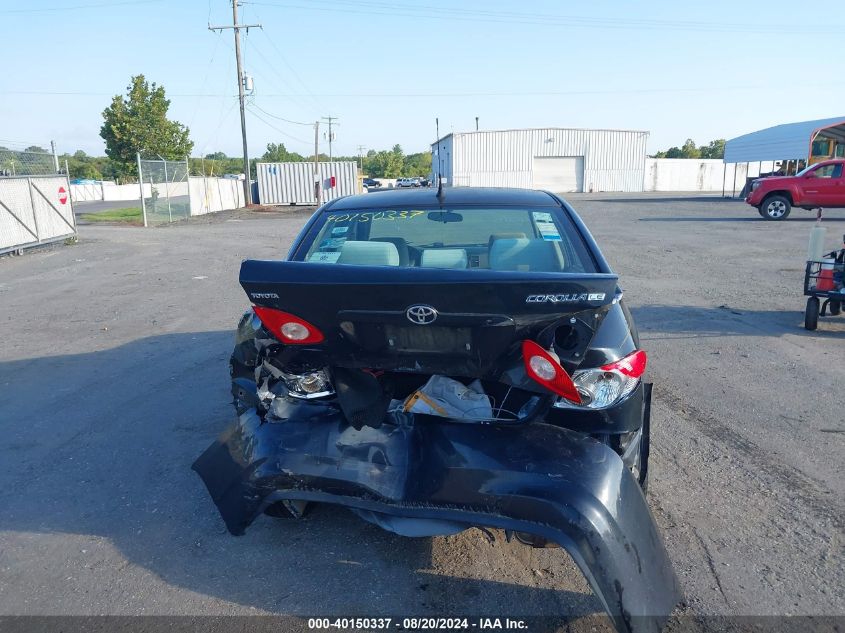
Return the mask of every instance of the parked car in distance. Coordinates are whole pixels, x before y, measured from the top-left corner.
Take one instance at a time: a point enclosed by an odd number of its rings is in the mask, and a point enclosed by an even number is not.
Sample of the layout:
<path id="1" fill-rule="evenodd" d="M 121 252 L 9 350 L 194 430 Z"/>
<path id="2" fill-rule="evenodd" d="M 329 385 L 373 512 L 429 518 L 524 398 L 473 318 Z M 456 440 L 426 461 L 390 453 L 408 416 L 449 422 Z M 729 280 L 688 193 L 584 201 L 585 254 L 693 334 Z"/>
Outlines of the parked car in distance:
<path id="1" fill-rule="evenodd" d="M 378 181 L 372 178 L 363 178 L 362 183 L 364 187 L 371 188 L 376 188 L 382 186 L 381 182 Z"/>
<path id="2" fill-rule="evenodd" d="M 417 178 L 397 178 L 395 187 L 402 188 L 419 187 L 421 186 Z"/>
<path id="3" fill-rule="evenodd" d="M 753 182 L 750 192 L 744 200 L 749 204 L 757 208 L 759 213 L 764 219 L 776 221 L 788 217 L 793 207 L 799 207 L 804 209 L 825 208 L 845 208 L 845 159 L 835 159 L 814 164 L 793 176 L 780 176 L 758 179 Z"/>

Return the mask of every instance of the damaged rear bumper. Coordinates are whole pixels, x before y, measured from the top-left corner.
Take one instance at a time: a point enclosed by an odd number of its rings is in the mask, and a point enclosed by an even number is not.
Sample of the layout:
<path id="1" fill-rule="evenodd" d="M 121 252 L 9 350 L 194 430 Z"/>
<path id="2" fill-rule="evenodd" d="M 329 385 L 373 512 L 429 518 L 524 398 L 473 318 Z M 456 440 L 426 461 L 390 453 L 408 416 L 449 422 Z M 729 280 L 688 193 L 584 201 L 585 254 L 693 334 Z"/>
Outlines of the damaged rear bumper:
<path id="1" fill-rule="evenodd" d="M 346 506 L 363 514 L 440 522 L 445 525 L 484 526 L 533 534 L 565 548 L 577 563 L 620 631 L 658 631 L 680 598 L 677 583 L 661 539 L 640 488 L 618 455 L 606 446 L 583 435 L 554 426 L 538 423 L 514 426 L 472 425 L 439 421 L 356 430 L 348 424 L 334 405 L 290 402 L 281 421 L 264 421 L 251 408 L 193 463 L 232 534 L 241 534 L 264 509 L 281 500 L 317 501 Z"/>

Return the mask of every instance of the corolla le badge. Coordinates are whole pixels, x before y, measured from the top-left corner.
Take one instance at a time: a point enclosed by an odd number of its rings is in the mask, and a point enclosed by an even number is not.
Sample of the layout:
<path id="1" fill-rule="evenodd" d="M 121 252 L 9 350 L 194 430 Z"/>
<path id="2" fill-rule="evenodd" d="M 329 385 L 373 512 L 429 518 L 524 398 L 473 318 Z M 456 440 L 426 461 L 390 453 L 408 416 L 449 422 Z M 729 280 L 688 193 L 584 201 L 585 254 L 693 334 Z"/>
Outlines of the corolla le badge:
<path id="1" fill-rule="evenodd" d="M 415 324 L 422 325 L 426 325 L 435 321 L 438 316 L 438 311 L 429 305 L 419 305 L 413 305 L 407 308 L 406 313 L 408 320 Z"/>
<path id="2" fill-rule="evenodd" d="M 569 294 L 540 294 L 530 295 L 526 297 L 526 303 L 575 303 L 582 302 L 603 301 L 605 298 L 605 293 L 573 293 Z"/>

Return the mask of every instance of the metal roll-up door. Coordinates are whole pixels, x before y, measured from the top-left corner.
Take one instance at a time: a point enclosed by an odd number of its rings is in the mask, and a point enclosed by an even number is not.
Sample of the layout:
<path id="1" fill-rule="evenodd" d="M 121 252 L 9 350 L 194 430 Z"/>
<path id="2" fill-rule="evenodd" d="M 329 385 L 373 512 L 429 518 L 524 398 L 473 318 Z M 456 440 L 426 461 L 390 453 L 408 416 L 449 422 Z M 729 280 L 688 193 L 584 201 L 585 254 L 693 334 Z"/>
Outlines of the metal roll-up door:
<path id="1" fill-rule="evenodd" d="M 533 189 L 546 190 L 555 193 L 583 192 L 584 156 L 569 156 L 567 157 L 534 157 L 533 164 Z"/>

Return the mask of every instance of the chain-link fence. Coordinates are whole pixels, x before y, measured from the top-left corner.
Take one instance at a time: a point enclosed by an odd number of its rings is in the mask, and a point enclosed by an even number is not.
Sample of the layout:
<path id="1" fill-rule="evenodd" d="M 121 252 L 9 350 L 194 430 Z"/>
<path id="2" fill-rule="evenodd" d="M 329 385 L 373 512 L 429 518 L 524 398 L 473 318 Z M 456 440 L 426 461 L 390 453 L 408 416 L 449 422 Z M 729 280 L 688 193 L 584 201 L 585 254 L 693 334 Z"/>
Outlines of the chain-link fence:
<path id="1" fill-rule="evenodd" d="M 178 161 L 166 160 L 145 160 L 138 158 L 139 179 L 142 184 L 143 193 L 142 208 L 146 226 L 166 223 L 184 219 L 190 216 L 190 203 L 188 187 L 188 172 L 189 168 L 187 160 Z"/>
<path id="2" fill-rule="evenodd" d="M 0 177 L 55 175 L 59 173 L 63 173 L 64 163 L 60 164 L 55 153 L 37 146 L 23 146 L 11 147 L 0 145 Z"/>

